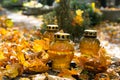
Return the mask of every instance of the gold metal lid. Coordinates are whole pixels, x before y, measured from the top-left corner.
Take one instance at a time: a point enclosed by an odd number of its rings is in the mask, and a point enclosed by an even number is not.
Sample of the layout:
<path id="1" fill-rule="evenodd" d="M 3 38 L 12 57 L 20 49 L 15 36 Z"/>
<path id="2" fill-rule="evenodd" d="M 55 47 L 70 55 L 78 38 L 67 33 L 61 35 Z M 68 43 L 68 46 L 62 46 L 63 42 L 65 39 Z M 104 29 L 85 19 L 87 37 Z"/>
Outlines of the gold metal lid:
<path id="1" fill-rule="evenodd" d="M 97 37 L 97 30 L 85 30 L 84 32 L 84 36 L 87 37 Z"/>
<path id="2" fill-rule="evenodd" d="M 70 36 L 71 35 L 67 33 L 63 33 L 57 32 L 56 34 L 55 32 L 54 38 L 55 36 L 55 40 L 69 40 Z"/>
<path id="3" fill-rule="evenodd" d="M 47 30 L 58 30 L 58 25 L 47 25 Z"/>

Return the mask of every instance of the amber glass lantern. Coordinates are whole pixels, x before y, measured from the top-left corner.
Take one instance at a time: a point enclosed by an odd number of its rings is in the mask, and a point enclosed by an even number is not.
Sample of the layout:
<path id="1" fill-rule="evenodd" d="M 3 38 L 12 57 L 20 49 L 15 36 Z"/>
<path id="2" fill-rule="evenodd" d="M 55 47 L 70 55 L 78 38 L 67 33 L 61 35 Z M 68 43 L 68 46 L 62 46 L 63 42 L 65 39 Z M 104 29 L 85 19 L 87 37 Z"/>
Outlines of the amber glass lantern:
<path id="1" fill-rule="evenodd" d="M 69 40 L 70 34 L 66 33 L 55 33 L 54 37 L 55 35 L 55 40 L 51 45 L 49 51 L 48 49 L 49 56 L 50 54 L 50 58 L 52 61 L 52 69 L 55 70 L 59 71 L 63 69 L 67 69 L 70 68 L 70 64 L 72 59 L 73 59 L 74 53 L 74 48 L 72 44 L 70 44 Z"/>
<path id="2" fill-rule="evenodd" d="M 84 63 L 84 69 L 88 70 L 89 71 L 93 71 L 91 72 L 98 73 L 105 72 L 106 71 L 108 66 L 108 62 L 105 55 L 102 54 L 105 54 L 103 50 L 102 52 L 102 49 L 100 45 L 100 42 L 97 38 L 97 31 L 95 30 L 85 30 L 84 34 L 80 41 L 80 46 L 81 58 L 84 58 L 85 61 L 83 61 Z"/>
<path id="3" fill-rule="evenodd" d="M 79 45 L 81 54 L 87 56 L 92 57 L 90 56 L 97 55 L 95 56 L 99 55 L 97 54 L 100 48 L 100 42 L 97 38 L 97 31 L 95 30 L 86 30 L 85 29 L 84 34 L 80 41 L 80 47 Z"/>
<path id="4" fill-rule="evenodd" d="M 54 32 L 55 34 L 58 30 L 58 25 L 47 25 L 47 28 L 43 35 L 43 38 L 49 38 L 51 42 L 52 41 L 54 40 Z"/>

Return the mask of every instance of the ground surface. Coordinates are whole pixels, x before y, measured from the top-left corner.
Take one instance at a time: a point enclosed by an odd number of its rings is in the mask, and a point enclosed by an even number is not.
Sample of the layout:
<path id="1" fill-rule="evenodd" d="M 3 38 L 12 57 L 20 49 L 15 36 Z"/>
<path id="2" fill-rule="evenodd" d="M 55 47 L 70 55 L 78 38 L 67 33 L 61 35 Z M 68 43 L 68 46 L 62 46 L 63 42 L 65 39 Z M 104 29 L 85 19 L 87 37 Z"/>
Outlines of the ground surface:
<path id="1" fill-rule="evenodd" d="M 98 37 L 101 41 L 101 43 L 107 50 L 107 52 L 113 56 L 120 58 L 120 24 L 119 23 L 111 22 L 102 22 L 101 24 L 96 27 L 96 28 L 98 31 Z"/>
<path id="2" fill-rule="evenodd" d="M 98 25 L 92 29 L 97 29 L 98 31 L 98 39 L 100 40 L 101 44 L 101 46 L 105 47 L 108 53 L 109 54 L 116 57 L 120 58 L 120 23 L 110 22 L 103 22 L 99 25 Z M 22 15 L 21 12 L 13 12 L 6 10 L 5 9 L 5 14 L 7 14 L 7 16 L 13 20 L 15 24 L 15 26 L 19 26 L 21 28 L 25 28 L 29 29 L 33 28 L 33 26 L 41 27 L 41 26 L 43 22 L 42 23 L 42 19 L 41 17 L 31 16 Z"/>
<path id="3" fill-rule="evenodd" d="M 106 48 L 108 53 L 113 56 L 120 58 L 120 23 L 110 22 L 102 22 L 101 24 L 96 26 L 95 29 L 99 30 L 98 31 L 98 38 L 100 39 L 101 43 L 101 45 L 105 47 Z M 42 19 L 43 18 L 39 17 L 40 18 L 33 16 L 22 15 L 21 12 L 14 13 L 14 12 L 9 11 L 5 10 L 6 13 L 8 17 L 12 19 L 14 21 L 15 25 L 21 27 L 21 28 L 25 28 L 29 29 L 33 28 L 33 26 L 41 27 L 39 26 L 41 26 L 43 22 L 42 23 Z"/>

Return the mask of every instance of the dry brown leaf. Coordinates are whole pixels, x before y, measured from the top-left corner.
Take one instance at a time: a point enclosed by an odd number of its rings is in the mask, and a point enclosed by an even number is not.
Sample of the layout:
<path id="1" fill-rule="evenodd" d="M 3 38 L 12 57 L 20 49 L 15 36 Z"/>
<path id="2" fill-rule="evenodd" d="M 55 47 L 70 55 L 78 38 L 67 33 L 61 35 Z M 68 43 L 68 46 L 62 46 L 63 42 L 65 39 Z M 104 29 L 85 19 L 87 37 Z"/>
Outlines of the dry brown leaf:
<path id="1" fill-rule="evenodd" d="M 80 70 L 70 69 L 72 70 L 67 69 L 63 69 L 58 75 L 58 76 L 63 77 L 72 77 L 72 75 L 78 75 L 79 71 Z"/>

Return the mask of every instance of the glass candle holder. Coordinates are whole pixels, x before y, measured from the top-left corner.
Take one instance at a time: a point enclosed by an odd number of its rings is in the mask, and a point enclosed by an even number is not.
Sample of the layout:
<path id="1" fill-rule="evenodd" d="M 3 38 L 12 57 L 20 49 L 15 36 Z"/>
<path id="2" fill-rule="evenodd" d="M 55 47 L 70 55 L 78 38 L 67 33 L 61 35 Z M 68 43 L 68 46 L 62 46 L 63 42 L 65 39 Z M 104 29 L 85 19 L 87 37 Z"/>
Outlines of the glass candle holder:
<path id="1" fill-rule="evenodd" d="M 74 49 L 73 45 L 69 42 L 70 40 L 69 41 L 70 34 L 66 33 L 55 33 L 54 37 L 55 35 L 55 41 L 53 42 L 52 43 L 49 50 L 48 49 L 49 56 L 50 54 L 50 58 L 52 61 L 52 69 L 55 70 L 59 71 L 63 69 L 67 69 L 70 68 L 70 64 L 72 59 L 73 59 L 74 53 Z"/>
<path id="2" fill-rule="evenodd" d="M 47 25 L 47 28 L 43 35 L 43 38 L 49 38 L 51 42 L 52 41 L 54 40 L 54 33 L 56 33 L 59 29 L 58 30 L 58 25 Z"/>
<path id="3" fill-rule="evenodd" d="M 80 39 L 80 44 L 79 45 L 81 54 L 83 55 L 90 56 L 96 55 L 97 57 L 98 53 L 98 52 L 100 48 L 100 42 L 97 38 L 97 31 L 95 30 L 85 30 L 84 33 L 83 37 Z"/>

